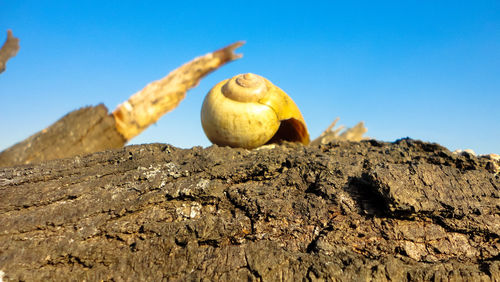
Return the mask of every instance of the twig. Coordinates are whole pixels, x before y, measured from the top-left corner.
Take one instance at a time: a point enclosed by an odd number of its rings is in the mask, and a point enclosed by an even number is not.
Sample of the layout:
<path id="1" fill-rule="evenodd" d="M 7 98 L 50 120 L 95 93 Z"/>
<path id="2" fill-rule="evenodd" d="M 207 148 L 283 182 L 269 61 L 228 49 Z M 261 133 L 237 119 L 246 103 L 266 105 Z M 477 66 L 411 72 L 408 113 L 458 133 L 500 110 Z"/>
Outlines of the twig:
<path id="1" fill-rule="evenodd" d="M 344 130 L 344 126 L 340 126 L 334 130 L 335 125 L 339 120 L 338 116 L 327 129 L 317 138 L 312 141 L 309 145 L 315 145 L 326 144 L 334 140 L 354 141 L 358 142 L 365 138 L 363 136 L 367 131 L 367 130 L 363 122 L 360 122 L 353 127 L 348 129 Z M 340 133 L 343 129 L 344 131 Z"/>
<path id="2" fill-rule="evenodd" d="M 0 72 L 1 74 L 5 70 L 7 61 L 16 55 L 20 48 L 19 45 L 19 39 L 13 36 L 11 30 L 7 30 L 7 38 L 5 42 L 0 50 Z"/>

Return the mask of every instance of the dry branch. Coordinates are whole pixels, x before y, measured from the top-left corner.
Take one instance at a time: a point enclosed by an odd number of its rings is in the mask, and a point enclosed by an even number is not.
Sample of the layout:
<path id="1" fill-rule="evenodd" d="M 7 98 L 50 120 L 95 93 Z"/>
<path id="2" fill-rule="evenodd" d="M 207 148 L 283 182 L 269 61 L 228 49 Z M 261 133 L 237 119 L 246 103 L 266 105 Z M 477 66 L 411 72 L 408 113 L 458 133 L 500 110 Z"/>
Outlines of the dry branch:
<path id="1" fill-rule="evenodd" d="M 242 55 L 234 53 L 234 50 L 244 44 L 244 42 L 237 42 L 215 52 L 199 57 L 173 71 L 165 77 L 149 84 L 143 89 L 132 96 L 128 100 L 117 107 L 113 112 L 116 122 L 118 130 L 127 141 L 136 136 L 149 126 L 154 123 L 164 114 L 176 108 L 189 89 L 197 85 L 202 78 L 209 73 L 228 62 L 242 57 Z"/>
<path id="2" fill-rule="evenodd" d="M 358 142 L 364 139 L 363 135 L 367 132 L 367 128 L 365 127 L 363 122 L 360 122 L 353 127 L 348 129 L 344 130 L 345 126 L 340 126 L 337 128 L 335 128 L 336 123 L 340 120 L 337 117 L 328 128 L 317 138 L 312 141 L 310 145 L 315 145 L 326 144 L 331 142 L 335 140 L 346 141 L 353 141 Z"/>
<path id="3" fill-rule="evenodd" d="M 0 73 L 1 73 L 5 70 L 6 66 L 6 62 L 11 58 L 15 56 L 19 50 L 19 39 L 13 36 L 11 30 L 7 30 L 7 38 L 4 44 L 0 50 Z"/>
<path id="4" fill-rule="evenodd" d="M 42 161 L 63 158 L 121 147 L 128 141 L 157 120 L 165 113 L 175 108 L 185 96 L 186 91 L 198 84 L 201 78 L 228 62 L 240 58 L 241 55 L 233 53 L 235 49 L 241 46 L 244 42 L 237 42 L 226 47 L 193 60 L 173 71 L 164 78 L 148 85 L 141 91 L 132 96 L 128 101 L 120 105 L 112 114 L 108 114 L 108 109 L 103 105 L 83 108 L 69 113 L 49 127 L 16 144 L 0 153 L 0 167 L 34 163 Z"/>

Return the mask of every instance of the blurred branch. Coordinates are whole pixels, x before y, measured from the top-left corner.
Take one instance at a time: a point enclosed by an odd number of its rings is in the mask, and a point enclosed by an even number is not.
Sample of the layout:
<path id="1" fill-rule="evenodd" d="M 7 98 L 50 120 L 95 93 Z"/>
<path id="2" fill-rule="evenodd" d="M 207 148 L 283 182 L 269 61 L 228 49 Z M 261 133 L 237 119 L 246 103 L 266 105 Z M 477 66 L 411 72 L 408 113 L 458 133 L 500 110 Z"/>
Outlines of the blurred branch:
<path id="1" fill-rule="evenodd" d="M 11 30 L 7 30 L 7 38 L 5 42 L 1 48 L 0 49 L 0 73 L 1 73 L 5 70 L 7 61 L 16 55 L 20 48 L 19 45 L 19 39 L 13 36 Z"/>
<path id="2" fill-rule="evenodd" d="M 335 128 L 336 123 L 340 120 L 337 117 L 328 128 L 317 138 L 312 141 L 310 145 L 315 145 L 326 144 L 331 142 L 335 140 L 352 141 L 358 142 L 365 138 L 362 136 L 367 132 L 367 128 L 365 127 L 363 122 L 360 122 L 353 127 L 344 130 L 345 126 L 340 126 L 337 128 Z"/>
<path id="3" fill-rule="evenodd" d="M 245 43 L 240 41 L 211 53 L 198 57 L 176 69 L 160 80 L 150 83 L 143 89 L 132 96 L 125 102 L 119 105 L 112 113 L 116 121 L 116 125 L 118 130 L 127 141 L 139 134 L 150 125 L 154 123 L 164 114 L 176 108 L 187 92 L 190 88 L 195 87 L 204 76 L 228 62 L 242 57 L 242 55 L 234 53 L 235 49 L 243 45 Z"/>

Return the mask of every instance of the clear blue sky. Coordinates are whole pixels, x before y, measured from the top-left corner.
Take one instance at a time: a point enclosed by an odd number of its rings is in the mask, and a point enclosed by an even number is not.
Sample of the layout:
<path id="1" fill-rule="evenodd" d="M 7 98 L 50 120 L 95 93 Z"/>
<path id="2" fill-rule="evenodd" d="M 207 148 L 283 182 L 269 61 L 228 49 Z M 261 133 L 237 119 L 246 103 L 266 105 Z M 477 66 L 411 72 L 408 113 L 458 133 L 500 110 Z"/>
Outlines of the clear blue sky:
<path id="1" fill-rule="evenodd" d="M 443 144 L 451 150 L 471 148 L 478 153 L 500 153 L 500 1 L 326 1 L 322 2 L 288 1 L 16 1 L 0 0 L 0 42 L 4 42 L 8 28 L 21 39 L 21 49 L 17 56 L 8 62 L 6 71 L 0 75 L 0 151 L 53 123 L 65 114 L 82 106 L 103 103 L 111 110 L 149 82 L 161 78 L 170 71 L 193 58 L 239 40 L 248 42 L 240 50 L 245 56 L 211 74 L 189 93 L 180 106 L 133 140 L 131 144 L 157 142 L 166 143 L 185 148 L 210 145 L 202 130 L 199 117 L 202 101 L 209 89 L 219 81 L 240 73 L 252 72 L 265 76 L 289 94 L 296 102 L 304 115 L 312 137 L 316 137 L 338 116 L 342 125 L 353 126 L 359 121 L 365 121 L 368 136 L 389 142 L 405 136 Z"/>

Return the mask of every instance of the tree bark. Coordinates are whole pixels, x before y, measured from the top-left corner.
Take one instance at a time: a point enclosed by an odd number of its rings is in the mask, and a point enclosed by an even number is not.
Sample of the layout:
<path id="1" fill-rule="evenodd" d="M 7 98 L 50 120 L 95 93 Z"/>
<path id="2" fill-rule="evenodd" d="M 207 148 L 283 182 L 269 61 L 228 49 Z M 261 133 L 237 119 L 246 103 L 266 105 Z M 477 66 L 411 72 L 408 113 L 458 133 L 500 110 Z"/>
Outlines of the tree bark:
<path id="1" fill-rule="evenodd" d="M 138 145 L 84 156 L 0 169 L 0 269 L 5 279 L 20 280 L 155 281 L 162 280 L 249 280 L 256 281 L 385 280 L 400 281 L 443 280 L 498 281 L 500 277 L 500 214 L 499 210 L 500 178 L 490 168 L 493 161 L 468 155 L 457 155 L 438 145 L 403 139 L 390 144 L 373 140 L 357 142 L 335 142 L 318 146 L 287 144 L 254 150 L 219 147 L 180 149 L 164 144 Z"/>

